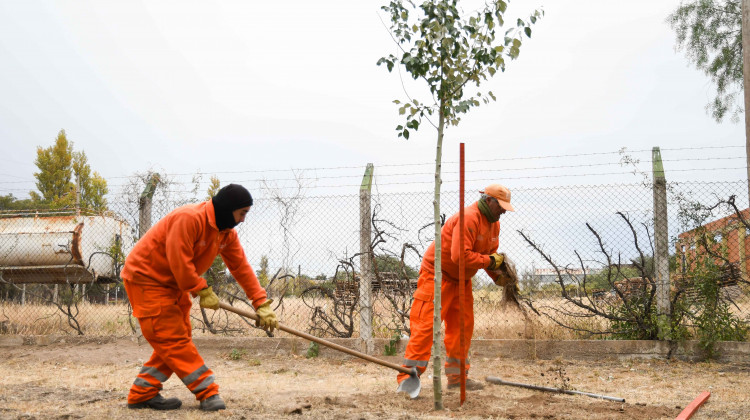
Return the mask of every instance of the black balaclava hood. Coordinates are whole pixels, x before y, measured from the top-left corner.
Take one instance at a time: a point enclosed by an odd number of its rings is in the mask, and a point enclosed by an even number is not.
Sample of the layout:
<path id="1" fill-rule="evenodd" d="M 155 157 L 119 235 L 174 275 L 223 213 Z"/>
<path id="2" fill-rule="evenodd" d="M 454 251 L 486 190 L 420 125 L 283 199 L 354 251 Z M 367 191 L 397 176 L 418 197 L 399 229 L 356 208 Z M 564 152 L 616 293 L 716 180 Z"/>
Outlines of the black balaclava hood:
<path id="1" fill-rule="evenodd" d="M 230 184 L 220 189 L 221 190 L 211 199 L 214 206 L 217 227 L 220 230 L 231 229 L 237 225 L 233 216 L 233 211 L 245 207 L 252 206 L 253 202 L 252 196 L 243 186 L 236 184 Z"/>

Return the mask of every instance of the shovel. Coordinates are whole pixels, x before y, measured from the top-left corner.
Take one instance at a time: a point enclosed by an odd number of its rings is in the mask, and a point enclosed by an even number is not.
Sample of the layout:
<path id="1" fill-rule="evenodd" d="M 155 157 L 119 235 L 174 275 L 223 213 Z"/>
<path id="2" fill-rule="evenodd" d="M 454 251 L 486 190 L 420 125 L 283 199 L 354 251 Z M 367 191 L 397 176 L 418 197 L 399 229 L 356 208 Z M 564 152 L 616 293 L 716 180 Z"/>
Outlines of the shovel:
<path id="1" fill-rule="evenodd" d="M 412 400 L 419 395 L 421 389 L 421 385 L 418 373 L 416 367 L 408 368 L 376 358 L 371 356 L 339 345 L 300 331 L 295 330 L 279 323 L 278 329 L 325 346 L 380 365 L 386 367 L 390 368 L 409 375 L 409 377 L 400 383 L 396 392 L 403 392 L 409 395 Z M 254 313 L 236 308 L 223 302 L 219 302 L 219 307 L 239 315 L 258 321 L 258 316 Z"/>
<path id="2" fill-rule="evenodd" d="M 617 402 L 625 402 L 625 399 L 617 397 L 606 396 L 587 392 L 546 387 L 527 384 L 506 381 L 500 378 L 491 376 L 487 376 L 485 380 L 491 383 L 502 385 L 515 386 L 534 390 L 568 394 L 573 395 L 583 395 L 595 398 L 599 398 Z"/>

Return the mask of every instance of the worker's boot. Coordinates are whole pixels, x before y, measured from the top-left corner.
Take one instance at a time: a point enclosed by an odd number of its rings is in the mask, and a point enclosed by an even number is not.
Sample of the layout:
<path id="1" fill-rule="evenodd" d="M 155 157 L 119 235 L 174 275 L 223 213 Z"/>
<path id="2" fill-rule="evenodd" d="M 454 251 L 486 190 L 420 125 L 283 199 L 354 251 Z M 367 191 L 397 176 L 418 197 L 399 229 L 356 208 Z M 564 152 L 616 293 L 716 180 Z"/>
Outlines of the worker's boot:
<path id="1" fill-rule="evenodd" d="M 136 409 L 149 408 L 157 410 L 172 410 L 180 408 L 182 403 L 178 398 L 174 397 L 168 398 L 164 398 L 161 394 L 157 394 L 157 395 L 150 399 L 139 403 L 128 404 L 128 408 L 132 409 Z"/>
<path id="2" fill-rule="evenodd" d="M 471 379 L 467 378 L 466 381 L 466 390 L 470 390 L 472 391 L 476 390 L 480 390 L 484 388 L 484 384 L 478 381 Z M 447 389 L 459 389 L 460 387 L 460 382 L 455 382 L 457 383 L 449 383 L 447 387 L 449 388 Z"/>
<path id="3" fill-rule="evenodd" d="M 209 397 L 204 400 L 200 401 L 200 409 L 204 411 L 216 411 L 226 409 L 226 405 L 218 393 L 214 395 Z"/>

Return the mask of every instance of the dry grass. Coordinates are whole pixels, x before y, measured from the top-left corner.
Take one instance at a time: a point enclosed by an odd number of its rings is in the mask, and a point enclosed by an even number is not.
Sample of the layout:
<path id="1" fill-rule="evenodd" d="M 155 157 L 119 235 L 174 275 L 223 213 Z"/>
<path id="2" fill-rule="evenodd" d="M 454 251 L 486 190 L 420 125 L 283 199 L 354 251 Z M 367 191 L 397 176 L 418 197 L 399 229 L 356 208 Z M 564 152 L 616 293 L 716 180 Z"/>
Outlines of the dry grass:
<path id="1" fill-rule="evenodd" d="M 478 339 L 531 339 L 558 340 L 588 338 L 593 337 L 560 326 L 548 316 L 540 316 L 523 303 L 519 307 L 502 300 L 502 291 L 496 287 L 474 291 L 475 332 L 474 337 Z M 42 335 L 55 334 L 77 334 L 69 325 L 67 316 L 54 306 L 34 304 L 19 305 L 0 302 L 0 334 Z M 84 303 L 78 306 L 76 319 L 85 335 L 96 336 L 122 336 L 132 334 L 126 304 L 101 305 Z M 286 297 L 277 312 L 282 323 L 297 330 L 308 331 L 314 311 L 299 297 Z M 400 325 L 400 320 L 390 303 L 381 296 L 375 295 L 373 302 L 373 334 L 375 338 L 393 338 L 394 332 Z M 240 316 L 223 311 L 209 311 L 205 312 L 210 322 L 224 331 L 234 335 L 265 336 L 263 332 L 250 326 Z M 550 307 L 564 312 L 584 315 L 584 311 L 559 296 L 534 299 L 533 305 L 544 313 L 552 314 Z M 604 331 L 608 325 L 602 317 L 565 318 L 558 314 L 558 321 L 593 331 Z M 747 294 L 733 297 L 732 311 L 744 321 L 750 320 L 750 298 Z M 204 328 L 203 316 L 198 305 L 194 303 L 192 313 L 195 335 L 212 335 L 210 331 Z M 353 321 L 353 336 L 359 335 L 359 323 L 355 311 Z M 234 304 L 245 309 L 250 308 L 241 303 Z M 330 312 L 330 304 L 326 308 Z"/>

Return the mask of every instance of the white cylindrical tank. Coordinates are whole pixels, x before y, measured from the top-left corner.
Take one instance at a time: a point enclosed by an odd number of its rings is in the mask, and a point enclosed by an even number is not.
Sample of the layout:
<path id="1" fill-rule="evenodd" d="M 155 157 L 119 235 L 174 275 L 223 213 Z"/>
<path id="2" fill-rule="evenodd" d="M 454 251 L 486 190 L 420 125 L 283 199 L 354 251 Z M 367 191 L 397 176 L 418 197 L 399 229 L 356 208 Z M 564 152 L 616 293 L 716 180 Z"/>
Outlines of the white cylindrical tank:
<path id="1" fill-rule="evenodd" d="M 117 268 L 132 243 L 131 227 L 125 222 L 109 216 L 64 216 L 8 217 L 0 218 L 0 273 L 4 280 L 18 282 L 60 283 L 65 282 L 89 282 L 104 279 L 113 279 L 117 277 Z"/>

